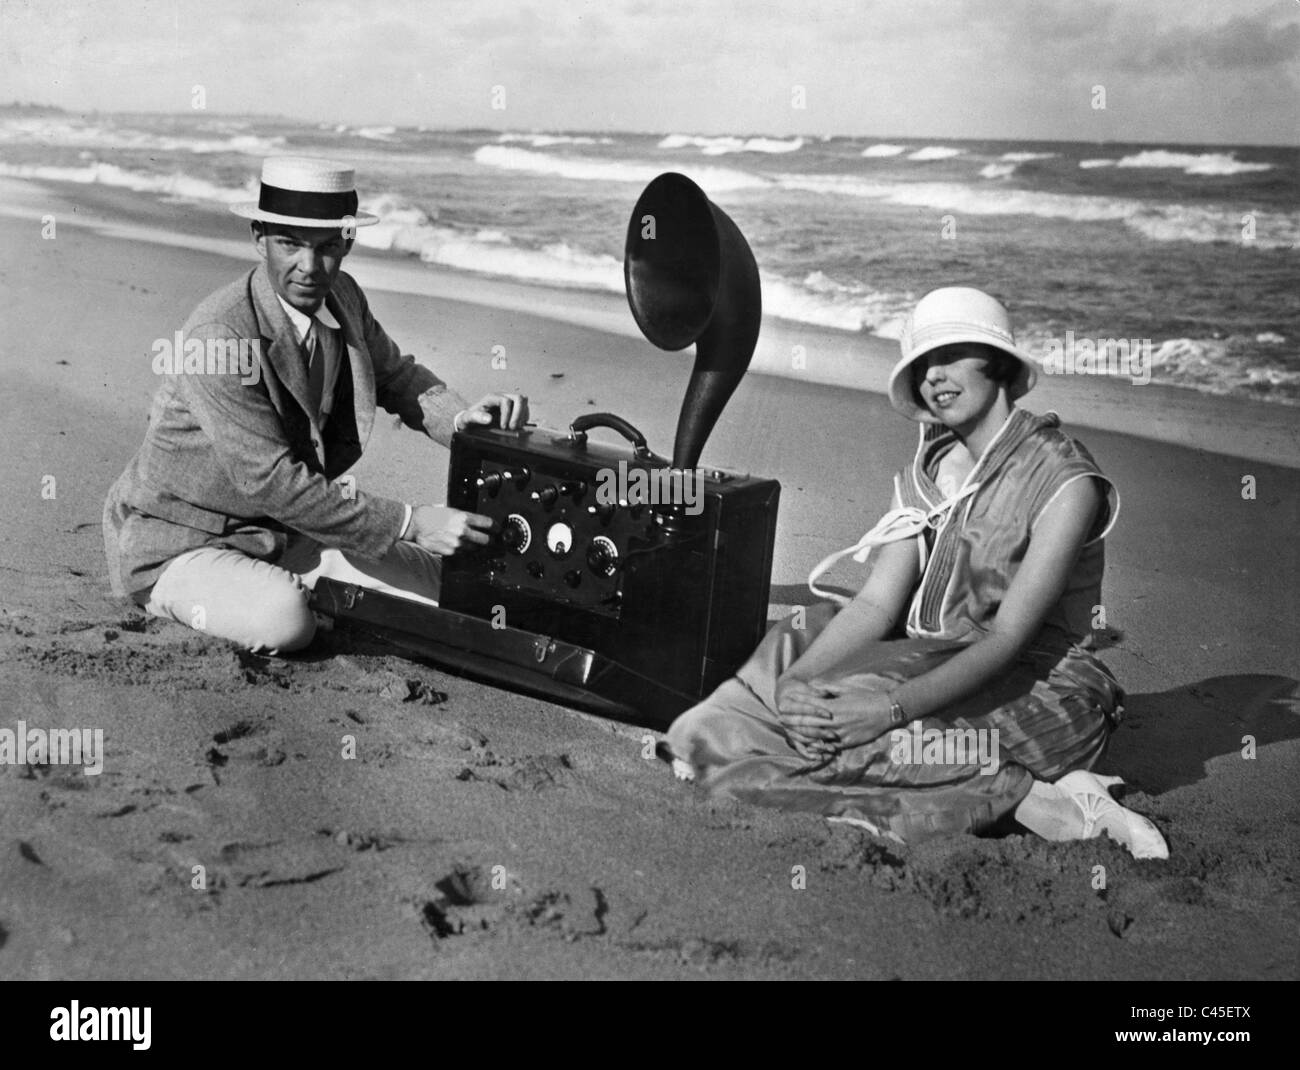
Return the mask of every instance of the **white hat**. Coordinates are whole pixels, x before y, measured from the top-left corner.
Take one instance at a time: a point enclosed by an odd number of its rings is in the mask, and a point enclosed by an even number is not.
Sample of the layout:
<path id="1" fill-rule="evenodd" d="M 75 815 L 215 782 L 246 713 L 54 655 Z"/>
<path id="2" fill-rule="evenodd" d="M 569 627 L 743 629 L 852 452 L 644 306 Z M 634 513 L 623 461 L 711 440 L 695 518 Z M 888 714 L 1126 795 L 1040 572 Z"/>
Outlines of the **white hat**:
<path id="1" fill-rule="evenodd" d="M 967 287 L 945 287 L 930 292 L 920 299 L 906 322 L 900 340 L 902 357 L 892 370 L 889 381 L 889 397 L 894 408 L 910 418 L 922 422 L 936 422 L 934 415 L 918 405 L 914 396 L 911 365 L 918 359 L 936 348 L 962 342 L 984 344 L 1008 353 L 1020 362 L 1019 373 L 1008 386 L 1008 398 L 1013 401 L 1028 392 L 1036 384 L 1037 368 L 1032 358 L 1015 344 L 1008 312 L 1000 302 L 982 291 Z"/>
<path id="2" fill-rule="evenodd" d="M 263 161 L 259 201 L 233 204 L 230 211 L 244 218 L 288 225 L 326 228 L 370 225 L 378 222 L 378 216 L 359 211 L 353 169 L 330 161 L 301 157 L 271 157 Z"/>

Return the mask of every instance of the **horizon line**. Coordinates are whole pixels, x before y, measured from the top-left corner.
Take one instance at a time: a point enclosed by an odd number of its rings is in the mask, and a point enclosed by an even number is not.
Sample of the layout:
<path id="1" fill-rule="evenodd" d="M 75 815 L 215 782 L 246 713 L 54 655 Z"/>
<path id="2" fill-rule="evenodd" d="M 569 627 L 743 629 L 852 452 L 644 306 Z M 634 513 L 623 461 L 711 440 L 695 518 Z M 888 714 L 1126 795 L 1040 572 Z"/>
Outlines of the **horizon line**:
<path id="1" fill-rule="evenodd" d="M 12 100 L 0 105 L 0 112 L 7 110 L 51 111 L 66 115 L 83 116 L 95 115 L 196 116 L 283 121 L 310 125 L 391 126 L 395 129 L 429 133 L 469 133 L 474 132 L 531 134 L 664 137 L 676 134 L 701 137 L 767 138 L 775 140 L 863 140 L 872 139 L 882 143 L 908 141 L 998 142 L 1111 146 L 1176 146 L 1183 147 L 1300 149 L 1300 142 L 1233 142 L 1144 139 L 1132 140 L 1113 138 L 1100 139 L 1058 138 L 1031 136 L 981 136 L 938 134 L 902 134 L 852 133 L 830 134 L 792 132 L 788 133 L 687 130 L 650 131 L 633 129 L 561 127 L 539 128 L 410 124 L 378 120 L 363 122 L 308 118 L 282 113 L 204 109 L 200 112 L 190 109 L 156 110 L 76 108 L 26 101 Z"/>

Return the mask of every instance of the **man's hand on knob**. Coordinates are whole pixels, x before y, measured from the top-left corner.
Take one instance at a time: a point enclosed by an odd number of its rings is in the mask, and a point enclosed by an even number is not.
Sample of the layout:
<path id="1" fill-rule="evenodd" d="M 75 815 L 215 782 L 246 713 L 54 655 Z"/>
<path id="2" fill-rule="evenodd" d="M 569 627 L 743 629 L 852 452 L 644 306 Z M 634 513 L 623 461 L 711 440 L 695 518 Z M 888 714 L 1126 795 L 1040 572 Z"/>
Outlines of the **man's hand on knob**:
<path id="1" fill-rule="evenodd" d="M 448 556 L 475 545 L 486 545 L 490 540 L 489 533 L 494 523 L 490 517 L 441 506 L 420 505 L 414 508 L 404 539 L 415 543 L 423 549 L 441 556 Z"/>

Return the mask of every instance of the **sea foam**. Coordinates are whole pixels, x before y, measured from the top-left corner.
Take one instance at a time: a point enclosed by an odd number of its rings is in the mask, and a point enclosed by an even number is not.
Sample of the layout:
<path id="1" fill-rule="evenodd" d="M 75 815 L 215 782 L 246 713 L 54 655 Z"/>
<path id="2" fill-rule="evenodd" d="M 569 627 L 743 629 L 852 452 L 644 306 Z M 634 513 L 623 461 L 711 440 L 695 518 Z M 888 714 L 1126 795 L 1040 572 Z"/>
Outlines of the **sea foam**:
<path id="1" fill-rule="evenodd" d="M 1238 161 L 1233 153 L 1212 153 L 1192 154 L 1159 150 L 1148 150 L 1135 154 L 1122 157 L 1116 162 L 1116 166 L 1122 168 L 1176 168 L 1190 175 L 1223 176 L 1272 170 L 1273 164 Z"/>
<path id="2" fill-rule="evenodd" d="M 927 146 L 908 154 L 907 159 L 920 162 L 934 161 L 952 158 L 964 153 L 965 149 L 942 146 Z"/>
<path id="3" fill-rule="evenodd" d="M 163 152 L 188 152 L 196 154 L 235 153 L 258 156 L 271 155 L 284 149 L 284 137 L 267 137 L 238 133 L 221 139 L 181 137 L 152 133 L 125 127 L 77 122 L 49 117 L 25 118 L 0 120 L 0 143 L 48 145 L 55 147 L 96 148 L 103 150 L 125 149 L 130 150 L 151 149 Z"/>
<path id="4" fill-rule="evenodd" d="M 497 139 L 498 143 L 524 142 L 534 148 L 542 148 L 560 145 L 582 145 L 613 144 L 613 139 L 606 137 L 596 137 L 581 135 L 570 135 L 515 132 L 507 132 L 499 135 Z"/>
<path id="5" fill-rule="evenodd" d="M 1237 242 L 1256 249 L 1288 249 L 1300 246 L 1300 214 L 1255 212 L 1255 238 L 1248 242 L 1241 242 L 1242 212 L 1238 206 L 1189 206 L 1093 195 L 1064 194 L 996 186 L 976 186 L 950 182 L 888 182 L 850 176 L 819 174 L 784 174 L 777 179 L 781 188 L 835 195 L 875 199 L 887 203 L 977 215 L 1022 215 L 1086 222 L 1118 221 L 1154 241 Z"/>
<path id="6" fill-rule="evenodd" d="M 473 158 L 479 164 L 500 169 L 550 175 L 571 180 L 623 182 L 645 184 L 662 172 L 662 165 L 648 162 L 603 160 L 580 156 L 564 157 L 506 146 L 486 145 L 476 150 Z M 697 168 L 692 170 L 691 178 L 707 191 L 713 192 L 766 187 L 771 183 L 757 175 L 747 172 L 722 168 Z"/>
<path id="7" fill-rule="evenodd" d="M 257 198 L 255 179 L 250 181 L 248 186 L 240 188 L 222 186 L 184 173 L 162 174 L 149 174 L 127 170 L 115 165 L 98 162 L 81 167 L 0 164 L 0 176 L 21 179 L 46 180 L 87 184 L 96 184 L 194 201 L 226 204 Z"/>
<path id="8" fill-rule="evenodd" d="M 680 134 L 670 134 L 662 139 L 656 146 L 661 149 L 699 148 L 703 155 L 721 155 L 735 153 L 787 154 L 802 148 L 805 139 L 797 137 L 785 140 L 762 137 L 743 138 L 728 136 L 711 137 Z"/>

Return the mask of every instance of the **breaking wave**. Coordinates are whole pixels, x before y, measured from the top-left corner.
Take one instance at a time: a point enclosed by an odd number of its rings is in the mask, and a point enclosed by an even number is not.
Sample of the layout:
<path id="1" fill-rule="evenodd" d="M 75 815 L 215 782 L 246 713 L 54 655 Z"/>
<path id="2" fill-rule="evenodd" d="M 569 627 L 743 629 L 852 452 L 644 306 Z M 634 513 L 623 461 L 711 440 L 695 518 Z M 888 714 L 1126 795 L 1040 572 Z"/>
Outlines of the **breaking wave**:
<path id="1" fill-rule="evenodd" d="M 576 180 L 621 182 L 646 184 L 662 171 L 661 165 L 646 162 L 601 160 L 588 157 L 561 157 L 508 146 L 486 145 L 476 150 L 473 159 L 480 164 L 504 170 L 528 172 Z M 768 187 L 770 183 L 761 177 L 747 172 L 721 168 L 699 168 L 693 170 L 691 178 L 709 192 Z"/>
<path id="2" fill-rule="evenodd" d="M 785 140 L 762 137 L 743 138 L 728 136 L 709 137 L 679 134 L 670 134 L 661 140 L 656 147 L 663 149 L 699 148 L 702 154 L 710 156 L 734 153 L 750 153 L 783 154 L 794 152 L 803 147 L 805 141 L 801 136 Z"/>

